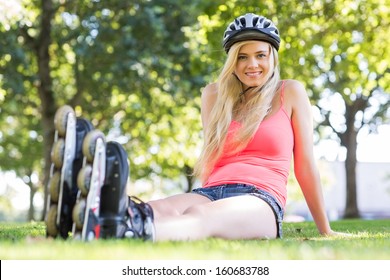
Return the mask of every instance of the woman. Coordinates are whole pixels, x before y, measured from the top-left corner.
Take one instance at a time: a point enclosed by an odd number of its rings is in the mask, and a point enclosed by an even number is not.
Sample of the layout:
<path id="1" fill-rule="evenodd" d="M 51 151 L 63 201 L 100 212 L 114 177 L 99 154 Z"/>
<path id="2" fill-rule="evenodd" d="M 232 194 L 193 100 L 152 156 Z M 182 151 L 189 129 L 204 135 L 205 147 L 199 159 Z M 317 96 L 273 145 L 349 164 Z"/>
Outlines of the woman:
<path id="1" fill-rule="evenodd" d="M 228 57 L 217 81 L 206 86 L 202 93 L 201 113 L 205 136 L 205 141 L 202 153 L 195 167 L 195 174 L 202 182 L 202 188 L 196 189 L 191 193 L 181 194 L 147 203 L 130 203 L 132 209 L 141 209 L 145 217 L 149 217 L 145 231 L 141 230 L 136 235 L 157 240 L 195 240 L 210 237 L 233 239 L 275 238 L 282 237 L 282 222 L 284 209 L 286 202 L 286 187 L 291 157 L 294 157 L 294 171 L 319 232 L 324 235 L 335 234 L 330 227 L 325 210 L 319 174 L 313 157 L 312 134 L 313 130 L 311 108 L 308 97 L 302 84 L 294 80 L 281 81 L 279 77 L 278 52 L 280 41 L 278 29 L 269 19 L 253 14 L 246 14 L 235 19 L 226 29 L 223 42 Z"/>

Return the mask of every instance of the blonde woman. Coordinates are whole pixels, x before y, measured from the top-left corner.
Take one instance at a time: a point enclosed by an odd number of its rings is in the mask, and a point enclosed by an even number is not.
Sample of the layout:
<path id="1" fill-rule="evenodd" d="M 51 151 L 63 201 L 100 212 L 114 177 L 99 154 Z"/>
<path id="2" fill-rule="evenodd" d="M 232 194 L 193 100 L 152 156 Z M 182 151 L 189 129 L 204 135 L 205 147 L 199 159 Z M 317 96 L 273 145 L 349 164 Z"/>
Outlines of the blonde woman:
<path id="1" fill-rule="evenodd" d="M 204 147 L 195 168 L 195 175 L 202 181 L 202 187 L 191 192 L 145 203 L 130 200 L 130 209 L 139 214 L 130 214 L 128 223 L 131 234 L 145 239 L 164 240 L 195 240 L 210 237 L 233 239 L 278 238 L 282 237 L 282 224 L 284 209 L 286 202 L 286 186 L 291 160 L 294 159 L 294 171 L 319 232 L 324 235 L 336 234 L 331 229 L 326 215 L 319 174 L 313 156 L 311 107 L 303 85 L 295 80 L 280 80 L 278 64 L 278 51 L 280 43 L 279 31 L 274 23 L 265 17 L 253 14 L 245 14 L 235 19 L 227 28 L 224 35 L 223 45 L 228 57 L 217 81 L 205 87 L 202 94 L 201 116 L 204 128 Z M 142 222 L 132 228 L 133 217 L 141 217 Z"/>

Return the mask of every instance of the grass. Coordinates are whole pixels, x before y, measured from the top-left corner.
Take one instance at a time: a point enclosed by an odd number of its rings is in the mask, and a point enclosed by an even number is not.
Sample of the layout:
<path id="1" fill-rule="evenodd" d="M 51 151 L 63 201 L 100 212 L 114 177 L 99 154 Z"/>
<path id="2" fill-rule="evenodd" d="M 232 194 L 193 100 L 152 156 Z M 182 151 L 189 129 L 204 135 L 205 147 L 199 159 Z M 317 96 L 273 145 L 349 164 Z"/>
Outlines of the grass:
<path id="1" fill-rule="evenodd" d="M 192 242 L 161 242 L 157 243 L 143 242 L 139 240 L 97 240 L 86 243 L 74 240 L 50 239 L 45 238 L 45 223 L 0 223 L 0 259 L 5 260 L 138 260 L 171 260 L 175 259 L 188 260 L 253 260 L 257 259 L 272 260 L 390 260 L 390 220 L 344 220 L 332 222 L 332 228 L 337 231 L 347 232 L 353 235 L 349 237 L 320 237 L 313 222 L 291 223 L 284 223 L 284 239 L 268 240 L 230 241 L 219 239 L 210 239 Z"/>

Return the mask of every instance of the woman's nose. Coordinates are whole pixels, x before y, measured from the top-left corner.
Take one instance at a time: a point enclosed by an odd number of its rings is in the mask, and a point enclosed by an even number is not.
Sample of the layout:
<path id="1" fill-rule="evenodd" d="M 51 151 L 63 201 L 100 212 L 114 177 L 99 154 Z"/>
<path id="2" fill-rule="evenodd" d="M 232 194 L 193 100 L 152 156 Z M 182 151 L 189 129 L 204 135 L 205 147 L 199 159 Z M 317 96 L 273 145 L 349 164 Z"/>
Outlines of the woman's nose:
<path id="1" fill-rule="evenodd" d="M 254 57 L 250 57 L 248 60 L 248 67 L 257 67 L 258 65 L 257 59 Z"/>

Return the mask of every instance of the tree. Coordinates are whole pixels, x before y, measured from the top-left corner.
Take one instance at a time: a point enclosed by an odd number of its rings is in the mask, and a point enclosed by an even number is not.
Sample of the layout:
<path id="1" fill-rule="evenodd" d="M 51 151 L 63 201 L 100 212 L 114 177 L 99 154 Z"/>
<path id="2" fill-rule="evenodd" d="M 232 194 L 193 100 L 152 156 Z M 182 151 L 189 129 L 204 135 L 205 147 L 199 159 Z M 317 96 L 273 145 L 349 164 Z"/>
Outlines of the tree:
<path id="1" fill-rule="evenodd" d="M 1 117 L 0 127 L 5 127 L 10 119 L 22 125 L 24 129 L 18 131 L 20 139 L 29 139 L 28 132 L 36 138 L 26 144 L 20 142 L 11 147 L 9 143 L 17 142 L 16 133 L 17 127 L 8 130 L 0 137 L 0 157 L 5 164 L 6 157 L 13 162 L 2 165 L 2 170 L 15 169 L 22 178 L 25 174 L 26 158 L 28 154 L 35 172 L 43 174 L 43 185 L 47 186 L 50 163 L 50 152 L 54 134 L 53 119 L 56 108 L 65 103 L 72 105 L 76 110 L 76 114 L 92 120 L 94 126 L 107 133 L 115 128 L 119 130 L 130 158 L 133 178 L 147 177 L 155 174 L 173 179 L 183 172 L 188 172 L 200 136 L 199 132 L 199 89 L 202 79 L 193 72 L 189 61 L 190 51 L 185 46 L 186 38 L 181 28 L 192 23 L 194 19 L 187 14 L 196 8 L 196 2 L 187 6 L 187 11 L 182 11 L 183 2 L 164 0 L 151 2 L 147 1 L 134 1 L 127 3 L 120 1 L 93 1 L 59 2 L 51 0 L 41 0 L 25 4 L 22 16 L 8 22 L 1 27 L 1 66 L 2 74 L 0 81 L 2 85 L 1 97 Z M 20 114 L 22 107 L 29 114 Z M 185 133 L 192 127 L 196 128 L 190 133 Z M 28 148 L 33 153 L 25 153 Z"/>
<path id="2" fill-rule="evenodd" d="M 25 88 L 37 88 L 36 78 L 37 72 L 35 67 L 30 67 L 30 65 L 35 65 L 33 52 L 38 50 L 28 51 L 17 25 L 17 21 L 22 19 L 21 10 L 13 6 L 8 2 L 7 10 L 13 12 L 9 14 L 16 17 L 3 17 L 0 27 L 1 40 L 0 45 L 0 54 L 1 59 L 0 66 L 1 71 L 0 78 L 0 125 L 1 129 L 0 136 L 0 166 L 1 170 L 15 170 L 16 172 L 30 188 L 30 200 L 31 210 L 28 215 L 29 220 L 34 218 L 33 196 L 42 185 L 42 183 L 32 179 L 39 174 L 43 148 L 42 142 L 44 138 L 38 132 L 40 129 L 40 120 L 35 117 L 40 114 L 39 109 L 39 105 L 40 101 L 38 95 L 26 95 Z M 31 16 L 36 16 L 32 11 Z M 21 114 L 24 118 L 20 118 Z"/>

